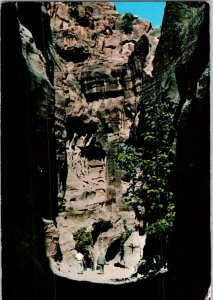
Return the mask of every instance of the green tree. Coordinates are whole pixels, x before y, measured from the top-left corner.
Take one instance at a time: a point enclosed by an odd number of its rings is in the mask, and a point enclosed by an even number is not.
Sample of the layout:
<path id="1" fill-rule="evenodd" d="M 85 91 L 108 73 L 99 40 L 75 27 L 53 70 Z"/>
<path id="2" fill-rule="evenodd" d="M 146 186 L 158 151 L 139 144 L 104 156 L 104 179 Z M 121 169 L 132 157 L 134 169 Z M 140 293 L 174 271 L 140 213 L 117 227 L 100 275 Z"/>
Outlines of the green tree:
<path id="1" fill-rule="evenodd" d="M 136 17 L 131 13 L 126 13 L 122 18 L 122 19 L 119 25 L 119 29 L 123 31 L 127 34 L 131 33 L 133 30 L 133 21 Z"/>
<path id="2" fill-rule="evenodd" d="M 125 195 L 125 199 L 128 204 L 132 206 L 137 205 L 142 205 L 145 209 L 145 219 L 146 223 L 145 232 L 148 234 L 153 234 L 158 235 L 164 232 L 168 233 L 172 230 L 175 218 L 175 207 L 173 197 L 173 193 L 170 186 L 170 178 L 172 171 L 174 157 L 170 150 L 170 145 L 167 137 L 172 127 L 170 115 L 166 112 L 163 104 L 152 101 L 144 101 L 143 106 L 143 118 L 144 130 L 141 137 L 143 141 L 143 147 L 137 149 L 134 147 L 129 145 L 121 144 L 118 159 L 121 168 L 126 171 L 130 178 L 130 185 Z"/>
<path id="3" fill-rule="evenodd" d="M 84 227 L 73 233 L 73 237 L 76 243 L 75 247 L 77 251 L 84 252 L 91 246 L 93 246 L 93 242 L 92 235 L 90 232 L 86 232 L 86 228 Z"/>

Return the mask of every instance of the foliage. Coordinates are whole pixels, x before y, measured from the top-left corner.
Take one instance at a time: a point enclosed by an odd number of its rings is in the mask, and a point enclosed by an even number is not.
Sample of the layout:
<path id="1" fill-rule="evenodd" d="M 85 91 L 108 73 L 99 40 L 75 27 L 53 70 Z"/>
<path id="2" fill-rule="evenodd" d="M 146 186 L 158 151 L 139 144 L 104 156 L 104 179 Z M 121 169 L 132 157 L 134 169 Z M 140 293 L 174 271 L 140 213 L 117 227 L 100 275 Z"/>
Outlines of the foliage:
<path id="1" fill-rule="evenodd" d="M 80 229 L 77 232 L 73 233 L 74 240 L 76 241 L 76 245 L 75 247 L 77 251 L 83 252 L 91 246 L 93 246 L 93 242 L 92 235 L 90 232 L 86 232 L 86 228 L 84 227 Z"/>
<path id="2" fill-rule="evenodd" d="M 126 13 L 122 18 L 122 19 L 119 25 L 119 29 L 123 31 L 127 34 L 132 32 L 133 30 L 133 21 L 135 18 L 133 14 L 131 13 Z"/>
<path id="3" fill-rule="evenodd" d="M 172 126 L 170 115 L 165 109 L 162 103 L 154 103 L 154 101 L 144 101 L 143 106 L 143 124 L 145 129 L 141 136 L 143 141 L 143 147 L 138 149 L 132 146 L 121 144 L 118 159 L 120 167 L 126 171 L 130 178 L 130 185 L 125 195 L 125 199 L 128 204 L 132 206 L 139 205 L 145 207 L 145 221 L 146 225 L 145 232 L 148 234 L 153 234 L 158 235 L 163 232 L 167 232 L 171 231 L 174 223 L 175 215 L 175 206 L 173 202 L 173 193 L 170 187 L 170 177 L 172 172 L 173 160 L 173 155 L 170 150 L 170 146 L 168 140 L 168 136 Z"/>
<path id="4" fill-rule="evenodd" d="M 69 87 L 72 91 L 76 91 L 77 89 L 77 85 L 75 81 L 69 81 L 68 85 Z"/>

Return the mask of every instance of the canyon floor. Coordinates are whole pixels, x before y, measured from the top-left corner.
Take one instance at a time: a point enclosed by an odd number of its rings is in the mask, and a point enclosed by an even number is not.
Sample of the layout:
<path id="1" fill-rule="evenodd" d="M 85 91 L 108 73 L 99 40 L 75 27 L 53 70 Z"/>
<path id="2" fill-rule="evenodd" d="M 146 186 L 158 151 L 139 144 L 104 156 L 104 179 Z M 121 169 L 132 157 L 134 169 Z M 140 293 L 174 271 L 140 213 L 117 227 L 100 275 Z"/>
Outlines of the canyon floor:
<path id="1" fill-rule="evenodd" d="M 95 270 L 92 270 L 88 267 L 87 270 L 83 271 L 83 274 L 78 274 L 79 269 L 78 268 L 78 264 L 76 260 L 71 266 L 66 262 L 62 260 L 61 262 L 56 262 L 50 258 L 50 265 L 52 270 L 55 275 L 77 281 L 84 281 L 96 283 L 109 284 L 120 284 L 134 282 L 141 279 L 147 277 L 138 273 L 138 266 L 133 263 L 135 260 L 135 254 L 133 253 L 131 254 L 129 253 L 127 261 L 125 261 L 125 267 L 114 266 L 120 261 L 117 257 L 107 262 L 104 268 L 104 274 L 100 274 L 100 270 L 96 270 L 96 261 L 95 264 Z M 167 268 L 163 268 L 159 269 L 155 274 L 159 273 L 163 273 L 167 272 Z M 138 264 L 142 263 L 143 254 L 143 250 L 141 254 L 141 259 Z M 143 243 L 145 244 L 145 238 L 147 237 L 143 236 Z"/>
<path id="2" fill-rule="evenodd" d="M 81 274 L 77 274 L 77 265 L 72 267 L 68 267 L 64 264 L 57 265 L 57 263 L 52 263 L 52 269 L 55 274 L 61 277 L 65 277 L 72 280 L 79 281 L 85 281 L 94 283 L 109 284 L 121 284 L 135 282 L 147 278 L 147 276 L 140 274 L 136 272 L 131 268 L 126 267 L 126 268 L 115 267 L 112 263 L 108 263 L 105 265 L 104 274 L 101 274 L 99 270 L 95 270 L 93 271 L 89 268 Z M 167 267 L 163 267 L 156 272 L 152 273 L 154 275 L 165 273 L 168 271 Z M 150 270 L 151 273 L 154 270 Z M 150 276 L 148 273 L 148 277 Z"/>
<path id="3" fill-rule="evenodd" d="M 100 274 L 100 270 L 95 270 L 93 271 L 89 268 L 81 274 L 77 274 L 77 265 L 72 267 L 67 267 L 66 265 L 60 264 L 60 270 L 57 269 L 57 265 L 55 262 L 55 269 L 53 264 L 52 266 L 54 269 L 54 273 L 59 276 L 68 278 L 73 280 L 82 281 L 87 281 L 95 283 L 116 284 L 120 284 L 137 280 L 142 275 L 138 275 L 132 276 L 134 272 L 134 270 L 133 269 L 116 267 L 112 264 L 110 263 L 105 265 L 104 274 Z"/>

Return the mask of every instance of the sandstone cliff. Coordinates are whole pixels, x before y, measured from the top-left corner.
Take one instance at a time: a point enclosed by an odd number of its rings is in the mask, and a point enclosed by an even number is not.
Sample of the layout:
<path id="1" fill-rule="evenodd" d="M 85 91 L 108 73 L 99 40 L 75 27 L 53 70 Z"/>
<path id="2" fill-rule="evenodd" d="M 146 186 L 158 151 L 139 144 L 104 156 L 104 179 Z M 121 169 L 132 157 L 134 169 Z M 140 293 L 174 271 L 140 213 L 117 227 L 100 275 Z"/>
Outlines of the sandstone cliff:
<path id="1" fill-rule="evenodd" d="M 138 262 L 142 258 L 145 236 L 140 236 L 135 227 L 135 214 L 123 200 L 122 195 L 129 184 L 121 180 L 122 175 L 116 161 L 117 149 L 119 142 L 125 142 L 129 137 L 131 127 L 136 116 L 142 85 L 142 74 L 145 67 L 147 73 L 151 74 L 153 56 L 158 40 L 150 35 L 152 28 L 149 22 L 134 18 L 132 31 L 127 34 L 119 29 L 123 18 L 116 11 L 114 5 L 107 2 L 85 3 L 72 3 L 52 2 L 54 3 L 26 5 L 18 2 L 17 8 L 20 24 L 15 24 L 19 34 L 18 49 L 21 50 L 22 68 L 26 70 L 26 94 L 29 98 L 27 106 L 29 111 L 29 147 L 32 158 L 31 168 L 34 199 L 32 203 L 42 217 L 45 234 L 46 250 L 54 272 L 58 272 L 58 260 L 60 264 L 60 276 L 76 278 L 75 260 L 76 248 L 75 233 L 86 228 L 86 232 L 93 237 L 90 249 L 95 261 L 100 251 L 104 251 L 110 267 L 114 268 L 114 263 L 120 263 L 121 253 L 124 252 L 123 261 L 126 265 L 125 276 L 121 269 L 115 267 L 113 279 L 127 278 L 136 273 Z M 91 275 L 94 282 L 97 278 Z"/>
<path id="2" fill-rule="evenodd" d="M 48 229 L 47 246 L 48 256 L 53 257 L 51 242 L 51 231 L 49 226 L 52 226 L 52 237 L 57 230 L 58 243 L 63 257 L 61 264 L 61 273 L 68 272 L 73 276 L 76 250 L 73 234 L 84 228 L 93 236 L 93 242 L 90 251 L 93 255 L 95 261 L 101 250 L 106 254 L 107 261 L 113 266 L 115 262 L 120 262 L 121 244 L 126 232 L 125 226 L 132 234 L 125 243 L 124 260 L 131 276 L 137 269 L 137 265 L 142 256 L 144 240 L 135 229 L 135 214 L 126 204 L 122 197 L 128 184 L 121 181 L 121 173 L 116 162 L 117 149 L 119 142 L 124 142 L 129 138 L 130 130 L 137 113 L 137 109 L 142 87 L 142 74 L 145 67 L 147 72 L 151 74 L 153 53 L 156 47 L 158 39 L 148 34 L 151 30 L 151 23 L 136 18 L 133 22 L 133 31 L 127 34 L 118 29 L 123 17 L 116 12 L 114 5 L 107 2 L 65 3 L 48 3 L 47 10 L 49 15 L 53 42 L 50 47 L 50 53 L 54 62 L 55 112 L 56 156 L 58 164 L 58 195 L 59 211 L 55 227 L 44 220 Z M 131 244 L 134 248 L 134 260 L 132 255 Z"/>
<path id="3" fill-rule="evenodd" d="M 112 299 L 129 299 L 138 292 L 146 299 L 184 299 L 204 299 L 209 285 L 210 254 L 209 213 L 209 36 L 209 7 L 204 3 L 167 3 L 160 41 L 156 51 L 153 70 L 152 60 L 159 40 L 150 36 L 151 26 L 148 22 L 134 19 L 133 33 L 126 35 L 116 27 L 122 19 L 110 3 L 57 3 L 5 3 L 2 8 L 2 49 L 2 55 L 3 151 L 2 170 L 3 202 L 2 206 L 3 280 L 3 296 L 12 299 L 66 299 L 77 293 L 81 300 L 87 295 L 99 300 L 101 292 Z M 173 182 L 177 211 L 177 222 L 173 237 L 172 248 L 164 248 L 165 261 L 169 261 L 169 274 L 130 284 L 124 287 L 77 282 L 62 277 L 99 282 L 108 282 L 119 279 L 127 283 L 133 273 L 137 274 L 137 264 L 143 253 L 145 236 L 140 236 L 135 229 L 135 214 L 123 201 L 122 194 L 128 186 L 121 180 L 122 175 L 115 160 L 118 143 L 127 141 L 130 135 L 135 144 L 143 145 L 143 99 L 155 99 L 164 105 L 162 117 L 170 124 L 170 130 L 162 133 L 162 139 L 168 139 L 175 158 L 175 169 Z M 72 234 L 84 227 L 93 236 L 93 245 L 90 249 L 94 256 L 103 249 L 107 254 L 109 273 L 113 271 L 113 277 L 97 278 L 92 271 L 84 278 L 77 277 L 74 267 L 75 242 Z M 114 267 L 114 263 L 119 261 L 121 240 L 128 230 L 131 234 L 125 242 L 125 259 L 129 269 Z M 147 239 L 145 258 L 152 256 L 157 243 Z"/>
<path id="4" fill-rule="evenodd" d="M 154 99 L 162 108 L 159 118 L 158 137 L 158 146 L 166 141 L 170 146 L 170 152 L 173 156 L 174 162 L 174 173 L 170 180 L 173 191 L 176 208 L 176 214 L 175 231 L 173 235 L 171 248 L 167 249 L 165 244 L 163 251 L 164 258 L 169 260 L 171 274 L 175 274 L 176 280 L 171 280 L 178 292 L 176 296 L 170 295 L 171 299 L 203 299 L 210 283 L 210 238 L 210 146 L 210 107 L 209 34 L 209 5 L 205 3 L 181 3 L 167 3 L 164 16 L 160 40 L 156 50 L 153 66 L 153 77 L 147 79 L 143 86 L 140 119 L 135 141 L 141 147 L 144 143 L 143 137 L 144 127 L 144 101 L 148 99 Z M 153 247 L 162 248 L 161 243 L 156 247 L 156 240 L 149 239 L 145 251 L 145 256 L 150 257 Z M 200 261 L 194 258 L 203 257 Z M 181 289 L 176 288 L 181 283 Z M 196 282 L 200 283 L 196 287 Z"/>

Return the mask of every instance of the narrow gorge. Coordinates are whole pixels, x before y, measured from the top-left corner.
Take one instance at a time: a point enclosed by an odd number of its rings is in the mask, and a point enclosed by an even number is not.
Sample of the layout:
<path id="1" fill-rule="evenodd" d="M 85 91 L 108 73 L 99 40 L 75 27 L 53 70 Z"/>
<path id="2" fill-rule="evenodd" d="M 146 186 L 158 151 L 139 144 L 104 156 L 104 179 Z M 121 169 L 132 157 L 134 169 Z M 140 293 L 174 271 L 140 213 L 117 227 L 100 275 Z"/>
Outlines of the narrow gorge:
<path id="1" fill-rule="evenodd" d="M 204 299 L 210 285 L 210 74 L 209 53 L 209 3 L 196 2 L 167 2 L 161 29 L 152 27 L 151 22 L 139 18 L 128 12 L 123 16 L 116 11 L 116 5 L 109 2 L 22 2 L 2 4 L 2 229 L 2 292 L 4 299 L 67 299 L 76 293 L 81 300 L 89 293 L 95 300 L 102 293 L 113 299 L 130 299 L 141 293 L 144 299 Z M 78 275 L 76 256 L 77 251 L 90 253 L 92 260 L 87 260 L 87 270 Z M 106 257 L 105 274 L 100 275 L 96 268 L 97 257 L 102 251 Z"/>

